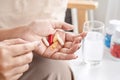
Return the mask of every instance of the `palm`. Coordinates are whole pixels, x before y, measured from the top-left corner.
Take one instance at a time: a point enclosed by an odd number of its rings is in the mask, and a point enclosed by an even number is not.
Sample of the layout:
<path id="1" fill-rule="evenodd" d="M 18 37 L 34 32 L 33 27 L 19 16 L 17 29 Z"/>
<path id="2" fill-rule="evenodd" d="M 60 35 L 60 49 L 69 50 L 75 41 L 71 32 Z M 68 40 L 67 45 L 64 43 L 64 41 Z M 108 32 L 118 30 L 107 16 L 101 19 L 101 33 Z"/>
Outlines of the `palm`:
<path id="1" fill-rule="evenodd" d="M 37 53 L 42 56 L 49 58 L 56 59 L 73 59 L 77 57 L 73 54 L 79 47 L 79 44 L 82 38 L 81 39 L 81 35 L 77 36 L 66 32 L 64 31 L 57 31 L 57 29 L 62 28 L 67 30 L 68 29 L 69 31 L 69 28 L 66 28 L 66 26 L 70 27 L 71 30 L 71 25 L 67 24 L 64 24 L 64 25 L 60 23 L 61 24 L 57 24 L 57 22 L 41 21 L 37 22 L 33 22 L 33 23 L 29 25 L 29 31 L 27 31 L 31 33 L 29 34 L 28 32 L 27 36 L 24 37 L 25 40 L 33 41 L 37 40 L 40 41 L 40 46 L 34 51 Z M 58 32 L 60 35 L 60 36 L 64 42 L 64 46 L 62 46 L 59 44 L 57 45 L 55 49 L 51 49 L 51 45 L 52 46 L 51 44 L 49 47 L 46 46 L 42 40 L 43 37 L 46 37 L 46 39 L 49 34 L 54 34 Z"/>
<path id="2" fill-rule="evenodd" d="M 48 36 L 50 34 L 54 34 L 56 30 L 54 28 L 54 23 L 53 25 L 50 21 L 46 20 L 43 20 L 39 21 L 35 21 L 28 26 L 32 29 L 30 29 L 33 34 L 36 34 L 43 37 Z"/>

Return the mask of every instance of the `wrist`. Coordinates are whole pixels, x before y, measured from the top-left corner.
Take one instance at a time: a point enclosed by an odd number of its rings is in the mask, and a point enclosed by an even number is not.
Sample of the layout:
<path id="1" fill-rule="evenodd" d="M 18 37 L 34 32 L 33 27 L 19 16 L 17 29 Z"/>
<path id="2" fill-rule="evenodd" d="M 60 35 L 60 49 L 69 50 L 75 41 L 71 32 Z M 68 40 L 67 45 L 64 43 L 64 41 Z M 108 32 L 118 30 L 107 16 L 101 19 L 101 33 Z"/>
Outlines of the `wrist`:
<path id="1" fill-rule="evenodd" d="M 6 28 L 0 29 L 0 35 L 1 33 L 0 37 L 0 41 L 7 39 L 17 38 L 21 38 L 25 31 L 26 29 L 27 31 L 26 27 L 17 27 L 13 28 Z"/>
<path id="2" fill-rule="evenodd" d="M 23 26 L 19 27 L 13 28 L 9 31 L 12 32 L 10 34 L 10 38 L 23 38 L 24 35 L 25 37 L 25 35 L 28 30 L 27 26 Z"/>

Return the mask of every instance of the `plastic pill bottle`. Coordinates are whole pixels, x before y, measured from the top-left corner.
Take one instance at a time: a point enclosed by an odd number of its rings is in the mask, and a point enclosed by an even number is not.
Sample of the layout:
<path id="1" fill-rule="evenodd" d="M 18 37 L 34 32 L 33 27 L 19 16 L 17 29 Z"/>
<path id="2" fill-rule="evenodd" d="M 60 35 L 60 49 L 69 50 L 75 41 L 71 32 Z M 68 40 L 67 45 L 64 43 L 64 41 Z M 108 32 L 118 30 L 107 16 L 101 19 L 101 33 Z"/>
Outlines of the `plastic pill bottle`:
<path id="1" fill-rule="evenodd" d="M 120 62 L 120 26 L 118 26 L 115 30 L 115 31 L 112 37 L 111 36 L 111 40 L 110 53 L 111 55 L 114 60 L 119 60 Z"/>
<path id="2" fill-rule="evenodd" d="M 110 19 L 109 24 L 106 28 L 105 33 L 105 39 L 104 43 L 107 48 L 110 49 L 111 38 L 113 34 L 114 33 L 117 26 L 120 26 L 120 21 L 118 20 L 111 20 Z"/>

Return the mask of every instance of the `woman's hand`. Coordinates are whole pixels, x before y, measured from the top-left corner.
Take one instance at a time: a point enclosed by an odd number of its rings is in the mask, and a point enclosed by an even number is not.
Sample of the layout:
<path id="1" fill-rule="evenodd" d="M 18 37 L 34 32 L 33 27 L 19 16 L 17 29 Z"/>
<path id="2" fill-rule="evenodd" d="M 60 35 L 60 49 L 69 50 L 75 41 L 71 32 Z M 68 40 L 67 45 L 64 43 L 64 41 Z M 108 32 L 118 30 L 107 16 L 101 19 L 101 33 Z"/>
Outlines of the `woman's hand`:
<path id="1" fill-rule="evenodd" d="M 75 34 L 63 31 L 64 30 L 72 30 L 74 26 L 71 25 L 64 22 L 50 21 L 36 21 L 34 22 L 33 23 L 29 25 L 29 30 L 30 30 L 29 32 L 33 34 L 34 37 L 29 38 L 29 40 L 33 40 L 35 39 L 40 40 L 41 44 L 42 45 L 38 47 L 36 51 L 36 53 L 37 53 L 42 56 L 53 59 L 60 59 L 65 60 L 74 59 L 78 57 L 73 53 L 77 50 L 78 50 L 79 47 L 80 49 L 80 43 L 82 39 L 83 37 L 84 39 L 85 33 L 83 33 L 79 35 L 75 35 Z M 45 45 L 41 39 L 42 37 L 46 37 L 50 34 L 56 34 L 54 33 L 58 33 L 64 42 L 64 45 L 62 46 L 59 44 L 56 45 L 58 46 L 54 49 L 51 49 L 51 47 L 52 45 L 48 47 Z M 60 29 L 62 30 L 57 30 Z"/>
<path id="2" fill-rule="evenodd" d="M 66 32 L 59 30 L 61 31 L 57 30 L 56 33 L 57 34 L 59 34 L 61 38 L 64 42 L 64 45 L 61 45 L 61 42 L 60 44 L 58 40 L 58 43 L 56 42 L 51 45 L 48 47 L 47 48 L 43 54 L 41 55 L 45 57 L 46 57 L 46 56 L 52 59 L 57 59 L 60 60 L 58 59 L 66 60 L 75 59 L 78 57 L 73 53 L 76 53 L 74 52 L 80 48 L 80 43 L 82 39 L 85 35 L 85 33 L 79 34 L 81 35 L 76 35 L 72 33 L 68 32 Z M 41 52 L 42 47 L 37 49 L 39 50 L 36 52 Z"/>
<path id="3" fill-rule="evenodd" d="M 37 42 L 27 42 L 21 39 L 10 39 L 12 40 L 7 40 L 0 42 L 0 80 L 18 80 L 18 78 L 20 78 L 23 74 L 24 72 L 28 70 L 29 66 L 29 64 L 32 60 L 33 56 L 32 51 L 37 47 L 39 43 Z"/>
<path id="4" fill-rule="evenodd" d="M 76 57 L 73 53 L 80 47 L 80 43 L 82 39 L 83 37 L 84 39 L 85 33 L 79 34 L 81 35 L 76 35 L 72 33 L 70 33 L 63 31 L 64 30 L 72 30 L 74 26 L 71 25 L 64 22 L 53 21 L 43 20 L 38 20 L 40 21 L 35 21 L 30 24 L 31 25 L 21 27 L 15 28 L 11 31 L 14 33 L 10 33 L 13 35 L 10 35 L 14 38 L 19 37 L 17 38 L 21 38 L 28 41 L 40 41 L 40 46 L 34 51 L 41 56 L 53 59 L 66 59 L 64 60 L 68 59 L 66 60 L 71 59 L 75 59 Z M 64 46 L 58 45 L 60 47 L 58 47 L 53 51 L 52 51 L 49 49 L 50 47 L 51 46 L 47 47 L 42 40 L 43 37 L 46 37 L 47 38 L 49 34 L 55 34 L 56 32 L 61 33 L 60 37 L 64 40 Z M 62 32 L 59 31 L 61 31 L 62 29 Z M 61 30 L 58 30 L 59 29 Z"/>

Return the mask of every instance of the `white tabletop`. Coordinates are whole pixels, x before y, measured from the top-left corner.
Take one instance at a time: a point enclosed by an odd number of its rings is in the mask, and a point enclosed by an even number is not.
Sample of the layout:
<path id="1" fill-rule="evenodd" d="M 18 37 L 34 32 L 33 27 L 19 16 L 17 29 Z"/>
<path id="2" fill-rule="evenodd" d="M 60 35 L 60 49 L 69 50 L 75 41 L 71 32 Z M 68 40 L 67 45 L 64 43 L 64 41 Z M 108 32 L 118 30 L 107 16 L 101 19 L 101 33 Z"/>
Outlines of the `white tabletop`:
<path id="1" fill-rule="evenodd" d="M 120 61 L 116 61 L 112 59 L 109 55 L 110 54 L 105 48 L 105 50 L 104 54 L 103 59 L 100 65 L 93 66 L 87 65 L 82 65 L 80 64 L 81 58 L 81 50 L 79 50 L 75 53 L 79 55 L 79 58 L 75 60 L 71 60 L 70 63 L 70 65 L 74 74 L 75 78 L 75 80 L 120 80 Z"/>

